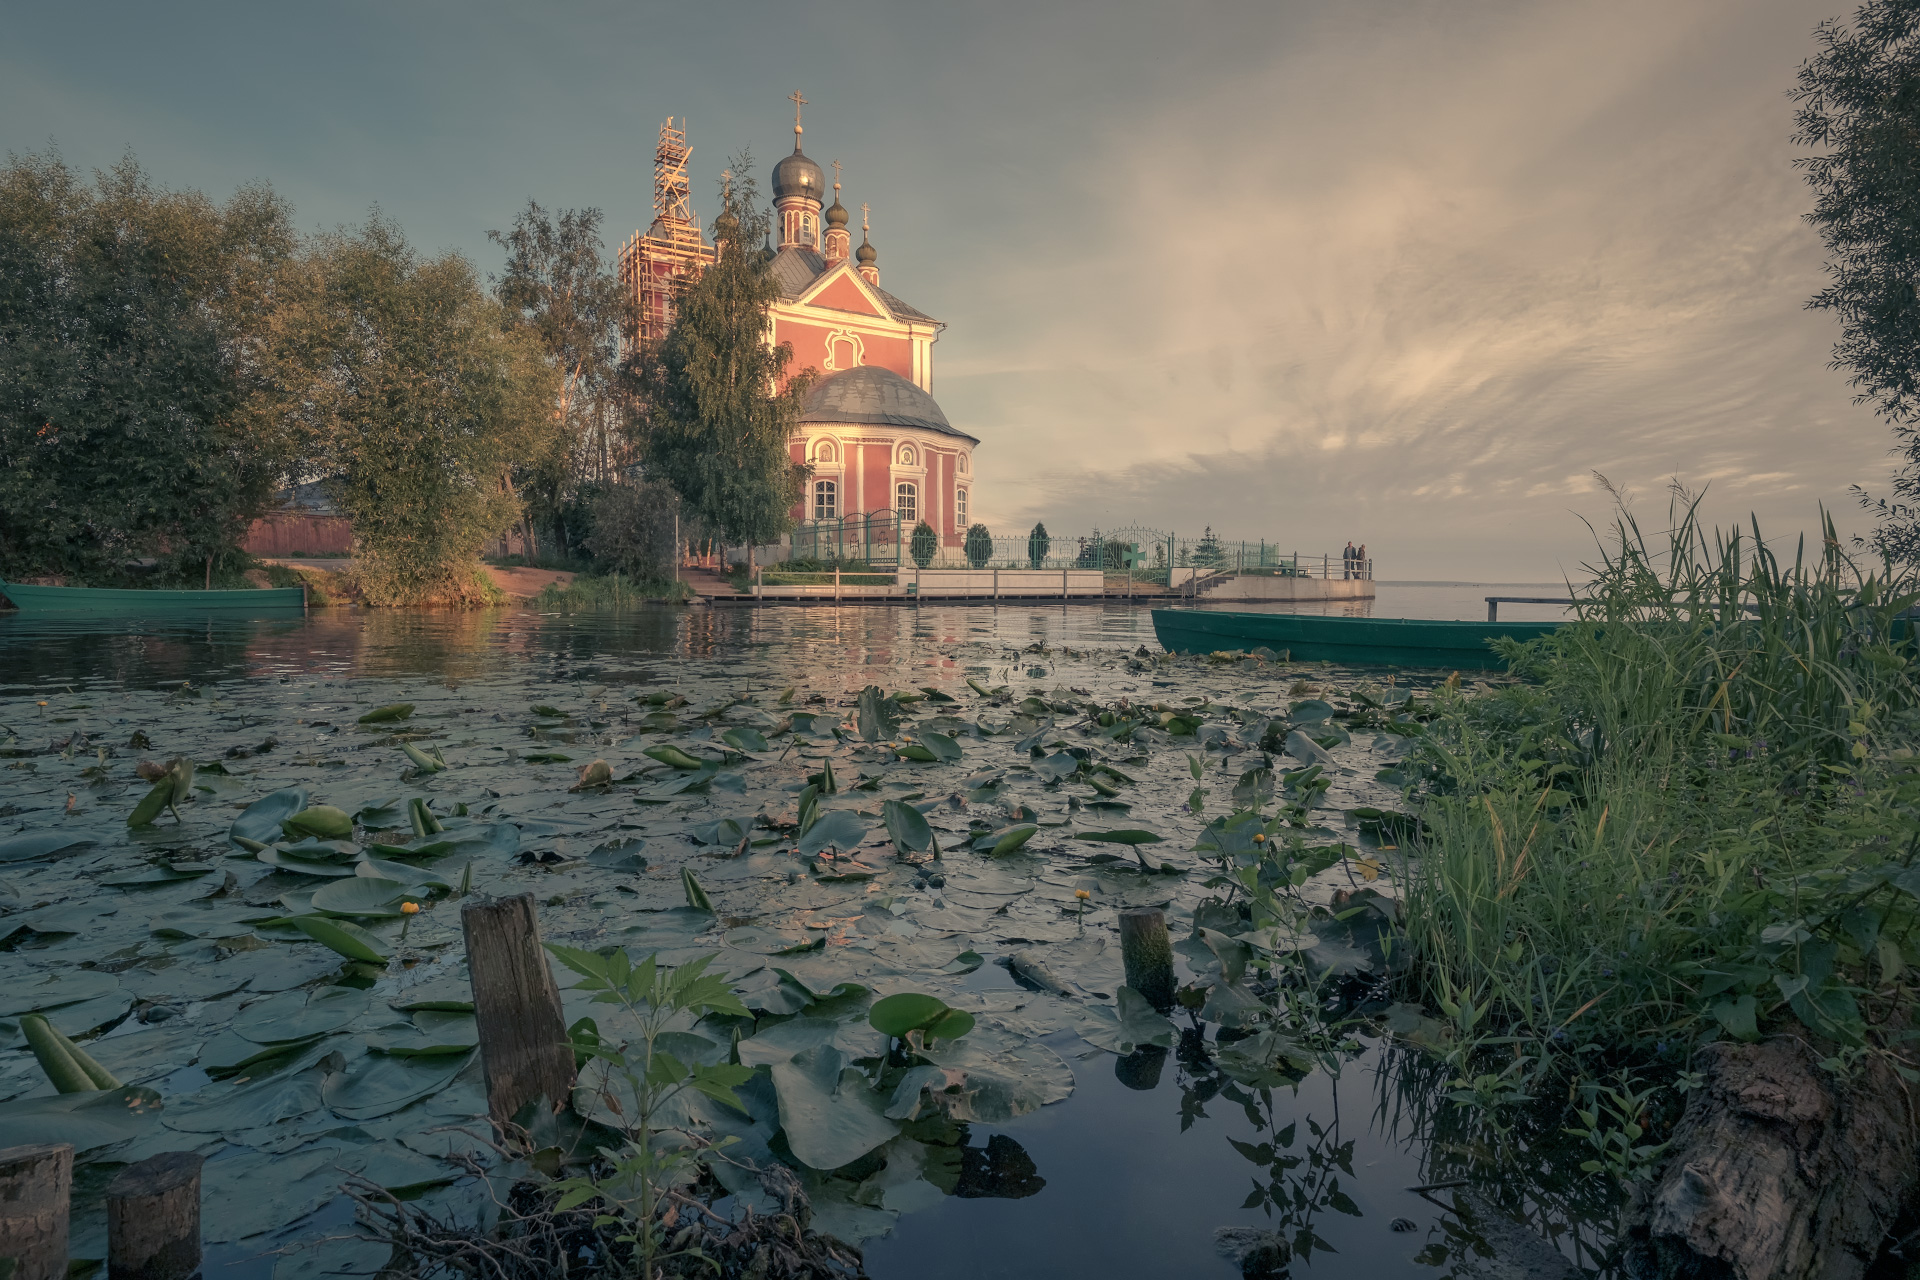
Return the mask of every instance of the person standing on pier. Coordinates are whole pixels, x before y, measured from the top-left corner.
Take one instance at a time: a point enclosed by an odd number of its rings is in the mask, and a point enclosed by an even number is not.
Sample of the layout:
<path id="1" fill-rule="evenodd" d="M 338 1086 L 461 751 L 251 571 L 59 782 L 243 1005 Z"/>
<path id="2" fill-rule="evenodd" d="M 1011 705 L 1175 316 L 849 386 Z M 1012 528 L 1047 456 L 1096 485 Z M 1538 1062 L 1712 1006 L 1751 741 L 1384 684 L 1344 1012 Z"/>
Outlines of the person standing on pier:
<path id="1" fill-rule="evenodd" d="M 1365 544 L 1360 544 L 1355 555 L 1355 561 L 1356 577 L 1364 579 L 1371 579 L 1370 564 L 1368 560 Z"/>
<path id="2" fill-rule="evenodd" d="M 1355 548 L 1353 543 L 1349 541 L 1343 551 L 1343 579 L 1350 579 L 1354 576 L 1355 560 Z"/>

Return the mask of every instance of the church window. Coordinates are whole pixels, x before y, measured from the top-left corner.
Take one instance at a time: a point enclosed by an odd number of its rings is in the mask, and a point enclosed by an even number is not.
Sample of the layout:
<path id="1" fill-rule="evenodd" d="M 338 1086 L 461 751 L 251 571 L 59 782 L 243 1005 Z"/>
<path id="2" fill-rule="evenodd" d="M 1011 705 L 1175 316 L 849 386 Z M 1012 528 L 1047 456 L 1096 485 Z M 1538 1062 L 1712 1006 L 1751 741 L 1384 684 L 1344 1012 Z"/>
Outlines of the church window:
<path id="1" fill-rule="evenodd" d="M 832 480 L 819 480 L 814 483 L 813 519 L 818 520 L 829 520 L 837 518 L 837 483 Z"/>
<path id="2" fill-rule="evenodd" d="M 965 453 L 961 453 L 958 457 L 958 469 L 961 474 L 966 474 L 969 470 L 969 455 Z"/>
<path id="3" fill-rule="evenodd" d="M 909 528 L 918 521 L 917 500 L 917 487 L 914 483 L 902 482 L 896 486 L 896 509 L 902 530 Z"/>
<path id="4" fill-rule="evenodd" d="M 956 491 L 955 502 L 955 514 L 956 524 L 963 525 L 968 521 L 968 494 L 966 489 L 962 488 Z"/>

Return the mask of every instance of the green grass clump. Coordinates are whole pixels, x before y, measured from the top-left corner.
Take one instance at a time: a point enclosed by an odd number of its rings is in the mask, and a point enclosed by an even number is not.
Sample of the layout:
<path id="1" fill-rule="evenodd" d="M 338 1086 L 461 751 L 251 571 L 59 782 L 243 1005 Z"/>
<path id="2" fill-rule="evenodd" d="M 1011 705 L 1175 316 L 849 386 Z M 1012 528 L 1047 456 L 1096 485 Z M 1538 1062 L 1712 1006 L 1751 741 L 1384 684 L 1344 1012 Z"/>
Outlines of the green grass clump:
<path id="1" fill-rule="evenodd" d="M 1844 1055 L 1884 1051 L 1905 1067 L 1910 1047 L 1874 1027 L 1911 1006 L 1920 917 L 1920 690 L 1903 612 L 1918 598 L 1891 588 L 1892 572 L 1862 573 L 1843 553 L 1828 521 L 1819 555 L 1787 563 L 1739 532 L 1706 537 L 1689 506 L 1677 509 L 1669 546 L 1656 555 L 1629 517 L 1579 600 L 1578 621 L 1543 640 L 1509 648 L 1522 682 L 1473 697 L 1443 695 L 1422 743 L 1427 833 L 1409 846 L 1406 909 L 1414 996 L 1447 1019 L 1459 1081 L 1490 1097 L 1534 1091 L 1549 1077 L 1589 1081 L 1623 1071 L 1680 1077 L 1698 1043 L 1803 1027 Z"/>
<path id="2" fill-rule="evenodd" d="M 549 583 L 531 603 L 534 608 L 563 612 L 630 609 L 649 603 L 678 601 L 690 598 L 694 592 L 685 583 L 670 579 L 637 578 L 617 573 L 603 575 L 583 574 L 566 583 Z"/>

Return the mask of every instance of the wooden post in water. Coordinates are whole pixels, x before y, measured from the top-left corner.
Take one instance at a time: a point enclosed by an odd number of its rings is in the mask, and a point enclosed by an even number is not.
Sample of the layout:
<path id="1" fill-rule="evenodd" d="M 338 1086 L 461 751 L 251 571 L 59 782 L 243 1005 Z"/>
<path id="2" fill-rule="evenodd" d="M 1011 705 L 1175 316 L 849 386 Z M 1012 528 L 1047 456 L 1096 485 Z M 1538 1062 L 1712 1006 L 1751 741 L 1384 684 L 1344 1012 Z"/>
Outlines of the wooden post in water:
<path id="1" fill-rule="evenodd" d="M 65 1280 L 67 1267 L 73 1148 L 69 1143 L 11 1147 L 0 1151 L 0 1257 L 13 1260 L 12 1280 Z"/>
<path id="2" fill-rule="evenodd" d="M 532 893 L 468 904 L 461 911 L 490 1115 L 496 1124 L 507 1124 L 528 1103 L 543 1097 L 555 1108 L 567 1102 L 577 1074 L 558 992 L 541 941 Z"/>
<path id="3" fill-rule="evenodd" d="M 106 1187 L 109 1263 L 107 1280 L 188 1280 L 201 1266 L 201 1173 L 204 1157 L 194 1152 L 179 1151 L 160 1154 L 123 1169 Z"/>
<path id="4" fill-rule="evenodd" d="M 1120 910 L 1119 915 L 1119 932 L 1127 986 L 1135 990 L 1157 1009 L 1164 1012 L 1172 1007 L 1174 1000 L 1173 955 L 1163 909 L 1155 907 L 1139 907 Z"/>

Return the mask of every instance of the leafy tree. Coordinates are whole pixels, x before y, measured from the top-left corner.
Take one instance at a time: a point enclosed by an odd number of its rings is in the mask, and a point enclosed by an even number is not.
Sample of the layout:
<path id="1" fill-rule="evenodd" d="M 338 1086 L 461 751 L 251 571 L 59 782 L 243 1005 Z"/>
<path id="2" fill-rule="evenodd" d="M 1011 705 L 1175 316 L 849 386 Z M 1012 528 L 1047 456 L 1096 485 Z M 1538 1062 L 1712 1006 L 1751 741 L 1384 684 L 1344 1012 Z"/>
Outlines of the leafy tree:
<path id="1" fill-rule="evenodd" d="M 583 543 L 593 556 L 596 567 L 649 579 L 664 577 L 674 551 L 674 495 L 661 483 L 649 481 L 612 485 L 600 493 L 593 503 L 591 530 Z"/>
<path id="2" fill-rule="evenodd" d="M 455 253 L 422 260 L 392 223 L 375 214 L 361 229 L 324 236 L 317 247 L 320 287 L 313 311 L 314 341 L 330 358 L 312 392 L 317 459 L 334 478 L 335 499 L 354 523 L 356 574 L 371 603 L 472 602 L 488 596 L 477 558 L 484 540 L 501 535 L 520 514 L 506 476 L 552 447 L 557 377 L 531 333 L 504 325 L 501 308 L 482 291 L 472 265 Z"/>
<path id="3" fill-rule="evenodd" d="M 620 337 L 634 303 L 604 259 L 600 209 L 560 210 L 553 215 L 531 200 L 507 231 L 488 231 L 488 238 L 507 250 L 505 269 L 494 280 L 494 293 L 514 325 L 532 333 L 558 379 L 554 412 L 558 427 L 549 450 L 514 472 L 528 508 L 529 535 L 535 525 L 548 534 L 562 558 L 570 553 L 574 527 L 584 523 L 594 489 L 613 480 L 626 459 L 617 455 L 611 429 Z"/>
<path id="4" fill-rule="evenodd" d="M 263 510 L 291 464 L 293 437 L 285 430 L 302 383 L 302 350 L 285 323 L 297 290 L 297 244 L 288 207 L 264 185 L 244 187 L 223 207 L 197 192 L 158 189 L 130 156 L 86 184 L 55 153 L 13 157 L 0 171 L 0 568 L 12 575 L 64 573 L 86 580 L 112 580 L 130 558 L 155 557 L 172 576 L 201 580 L 215 562 L 234 563 L 250 520 Z"/>
<path id="5" fill-rule="evenodd" d="M 912 532 L 909 547 L 911 557 L 918 566 L 923 569 L 929 566 L 937 554 L 939 544 L 936 532 L 929 523 L 923 520 L 918 523 Z"/>
<path id="6" fill-rule="evenodd" d="M 964 544 L 964 552 L 970 565 L 976 569 L 985 567 L 992 557 L 993 545 L 991 533 L 983 523 L 974 523 L 968 530 Z"/>
<path id="7" fill-rule="evenodd" d="M 716 263 L 678 295 L 674 325 L 656 350 L 644 354 L 638 375 L 645 403 L 644 454 L 649 473 L 670 483 L 696 521 L 734 545 L 769 542 L 791 527 L 790 509 L 799 499 L 809 469 L 792 461 L 788 448 L 811 382 L 810 370 L 786 381 L 792 347 L 766 343 L 766 315 L 780 293 L 761 247 L 771 225 L 750 175 L 750 157 L 736 157 L 712 231 L 719 255 Z"/>
<path id="8" fill-rule="evenodd" d="M 1911 0 L 1866 0 L 1850 24 L 1830 19 L 1815 29 L 1819 52 L 1802 65 L 1793 97 L 1798 104 L 1796 142 L 1823 150 L 1797 162 L 1815 193 L 1815 207 L 1806 216 L 1827 244 L 1829 283 L 1807 305 L 1837 314 L 1843 334 L 1834 348 L 1834 367 L 1850 369 L 1858 402 L 1871 404 L 1892 428 L 1902 462 L 1890 499 L 1873 499 L 1857 488 L 1863 504 L 1878 513 L 1882 524 L 1874 540 L 1881 550 L 1907 561 L 1920 560 L 1920 320 L 1920 129 L 1920 5 Z"/>
<path id="9" fill-rule="evenodd" d="M 1042 568 L 1051 550 L 1052 541 L 1043 522 L 1037 522 L 1029 536 L 1028 552 L 1031 567 L 1035 569 Z"/>

